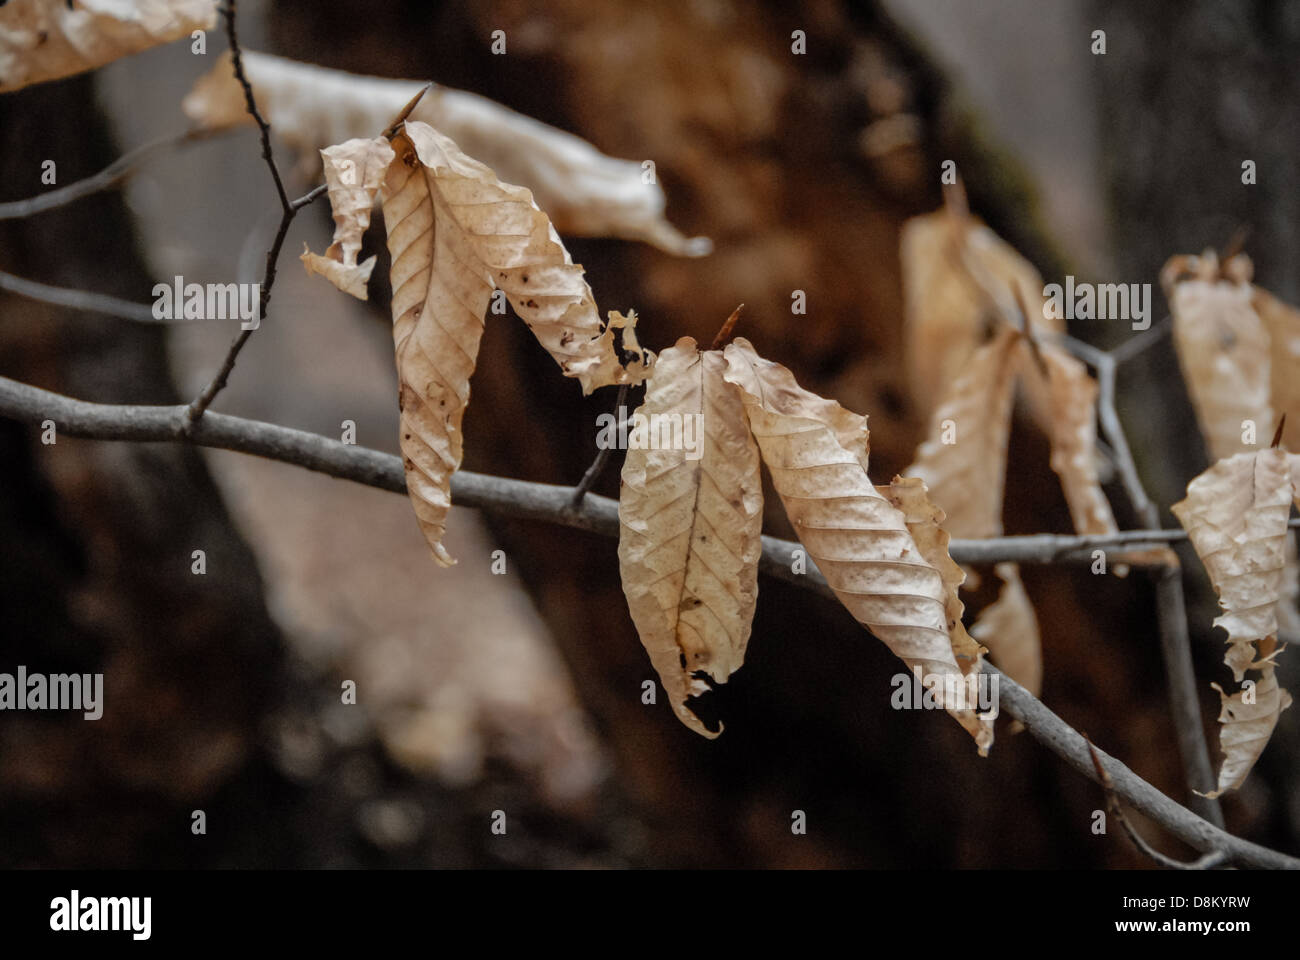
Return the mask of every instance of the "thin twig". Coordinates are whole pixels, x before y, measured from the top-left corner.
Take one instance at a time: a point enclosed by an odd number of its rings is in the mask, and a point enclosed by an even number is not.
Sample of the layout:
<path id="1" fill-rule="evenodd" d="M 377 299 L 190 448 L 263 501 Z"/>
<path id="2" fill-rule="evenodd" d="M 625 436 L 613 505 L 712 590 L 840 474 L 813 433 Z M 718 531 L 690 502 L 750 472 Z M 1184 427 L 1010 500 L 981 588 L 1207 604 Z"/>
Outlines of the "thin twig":
<path id="1" fill-rule="evenodd" d="M 234 74 L 243 91 L 247 110 L 254 120 L 259 130 L 263 157 L 272 175 L 282 210 L 286 215 L 291 211 L 290 202 L 279 171 L 274 159 L 270 136 L 270 126 L 262 116 L 257 106 L 253 90 L 244 72 L 242 61 L 242 52 L 237 38 L 236 21 L 236 10 L 237 0 L 226 0 L 226 4 L 220 8 L 226 22 L 226 29 L 231 55 Z"/>
<path id="2" fill-rule="evenodd" d="M 154 317 L 150 306 L 104 294 L 48 285 L 0 271 L 0 289 L 26 298 L 79 310 L 103 314 L 134 322 L 158 324 L 194 321 L 159 319 Z"/>
<path id="3" fill-rule="evenodd" d="M 580 507 L 584 498 L 604 470 L 613 449 L 612 445 L 602 447 L 584 474 L 575 490 L 570 504 L 573 509 Z M 615 407 L 615 422 L 621 426 L 629 386 L 626 382 L 619 386 Z"/>
<path id="4" fill-rule="evenodd" d="M 1172 330 L 1172 317 L 1166 315 L 1161 321 L 1135 336 L 1129 337 L 1108 353 L 1117 365 L 1121 365 L 1137 356 L 1165 337 L 1169 335 Z"/>
<path id="5" fill-rule="evenodd" d="M 29 198 L 0 203 L 0 220 L 23 218 L 68 204 L 76 200 L 111 187 L 128 177 L 140 165 L 155 154 L 217 135 L 225 131 L 209 131 L 196 129 L 154 140 L 120 157 L 99 173 L 56 189 Z"/>
<path id="6" fill-rule="evenodd" d="M 1212 850 L 1191 863 L 1180 861 L 1170 857 L 1153 848 L 1127 819 L 1116 795 L 1113 781 L 1103 765 L 1097 750 L 1085 732 L 1083 737 L 1087 744 L 1098 780 L 1103 789 L 1108 809 L 1119 822 L 1137 849 L 1156 863 L 1169 869 L 1182 870 L 1208 870 L 1223 864 L 1227 859 L 1226 853 L 1221 849 Z"/>
<path id="7" fill-rule="evenodd" d="M 1068 348 L 1095 368 L 1098 379 L 1098 421 L 1102 434 L 1111 446 L 1120 480 L 1135 513 L 1144 525 L 1154 528 L 1160 526 L 1158 510 L 1147 494 L 1141 480 L 1116 408 L 1116 377 L 1117 363 L 1112 356 L 1069 336 L 1061 338 Z"/>
<path id="8" fill-rule="evenodd" d="M 326 187 L 323 183 L 304 196 L 291 202 L 283 212 L 275 237 L 267 254 L 260 294 L 257 318 L 259 324 L 265 318 L 276 276 L 278 257 L 291 223 L 299 210 L 326 192 Z M 241 350 L 257 327 L 244 329 L 234 338 L 218 371 L 187 409 L 186 420 L 187 432 L 198 422 L 217 395 L 226 385 Z"/>
<path id="9" fill-rule="evenodd" d="M 187 406 L 106 405 L 84 402 L 0 377 L 0 414 L 33 426 L 52 419 L 60 435 L 101 439 L 151 442 L 188 440 L 202 446 L 233 450 L 276 460 L 394 492 L 405 492 L 405 473 L 399 457 L 295 429 L 211 412 L 186 432 Z M 574 489 L 459 471 L 452 477 L 452 496 L 457 505 L 478 508 L 507 517 L 545 522 L 613 536 L 618 532 L 617 502 L 590 493 L 576 511 L 570 507 Z M 1227 862 L 1243 866 L 1300 869 L 1300 860 L 1230 835 L 1160 792 L 1117 760 L 1099 752 L 1113 780 L 1115 792 L 1142 813 L 1202 853 L 1222 850 Z M 999 707 L 1024 725 L 1029 733 L 1090 779 L 1097 779 L 1087 744 L 1079 734 L 1012 679 L 985 662 L 984 671 L 998 677 Z M 763 537 L 762 569 L 822 595 L 833 595 L 816 565 L 805 560 L 806 573 L 793 574 L 790 559 L 798 544 Z M 962 563 L 960 551 L 954 548 L 953 557 Z"/>

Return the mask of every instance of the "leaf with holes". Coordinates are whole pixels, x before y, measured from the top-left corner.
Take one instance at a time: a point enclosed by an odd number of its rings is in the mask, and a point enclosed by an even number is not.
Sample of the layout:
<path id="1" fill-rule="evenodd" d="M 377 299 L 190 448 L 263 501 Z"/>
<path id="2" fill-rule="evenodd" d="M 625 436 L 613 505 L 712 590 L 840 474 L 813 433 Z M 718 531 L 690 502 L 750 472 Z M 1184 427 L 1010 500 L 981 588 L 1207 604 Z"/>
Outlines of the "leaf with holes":
<path id="1" fill-rule="evenodd" d="M 1287 558 L 1288 518 L 1295 495 L 1300 459 L 1278 448 L 1269 448 L 1257 453 L 1241 453 L 1217 462 L 1188 485 L 1186 498 L 1172 507 L 1207 570 L 1223 611 L 1213 623 L 1226 631 L 1229 647 L 1224 659 L 1239 684 L 1251 669 L 1261 673 L 1248 695 L 1245 689 L 1230 697 L 1215 684 L 1223 699 L 1221 741 L 1226 756 L 1216 794 L 1239 786 L 1268 742 L 1278 714 L 1290 703 L 1289 695 L 1277 688 L 1273 660 L 1277 648 L 1278 610 Z"/>
<path id="2" fill-rule="evenodd" d="M 1241 453 L 1217 462 L 1188 484 L 1186 498 L 1171 507 L 1207 570 L 1223 612 L 1213 623 L 1226 631 L 1230 648 L 1226 659 L 1238 683 L 1256 656 L 1252 643 L 1276 635 L 1278 627 L 1276 612 L 1284 566 L 1290 507 L 1294 498 L 1292 455 L 1275 447 L 1255 453 Z"/>
<path id="3" fill-rule="evenodd" d="M 1281 712 L 1290 707 L 1292 702 L 1290 695 L 1278 685 L 1273 658 L 1277 652 L 1275 639 L 1269 638 L 1260 643 L 1260 658 L 1248 667 L 1259 672 L 1258 680 L 1247 681 L 1250 685 L 1230 696 L 1216 683 L 1210 684 L 1221 696 L 1221 745 L 1224 755 L 1216 789 L 1206 796 L 1214 798 L 1241 785 L 1269 742 Z"/>
<path id="4" fill-rule="evenodd" d="M 640 382 L 654 358 L 635 345 L 634 316 L 614 315 L 602 326 L 581 266 L 574 265 L 545 214 L 536 206 L 528 189 L 500 182 L 489 168 L 462 153 L 454 142 L 421 122 L 406 122 L 391 140 L 395 155 L 381 189 L 391 262 L 392 316 L 400 390 L 401 445 L 408 487 L 422 529 L 439 563 L 453 562 L 441 544 L 450 503 L 450 479 L 464 455 L 461 425 L 486 313 L 495 284 L 565 373 L 579 381 L 585 393 L 604 385 Z"/>

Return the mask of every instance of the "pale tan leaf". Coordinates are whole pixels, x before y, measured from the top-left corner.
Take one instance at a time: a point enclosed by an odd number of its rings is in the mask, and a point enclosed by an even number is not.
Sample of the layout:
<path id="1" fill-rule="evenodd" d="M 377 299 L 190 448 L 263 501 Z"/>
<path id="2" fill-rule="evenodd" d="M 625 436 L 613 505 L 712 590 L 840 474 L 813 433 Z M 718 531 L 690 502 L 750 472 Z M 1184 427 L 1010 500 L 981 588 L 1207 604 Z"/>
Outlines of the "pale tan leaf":
<path id="1" fill-rule="evenodd" d="M 924 480 L 934 501 L 942 507 L 947 517 L 945 527 L 952 535 L 965 538 L 997 537 L 1002 531 L 1002 510 L 1017 356 L 1015 348 L 1020 334 L 1005 325 L 997 330 L 992 340 L 978 348 L 969 359 L 932 418 L 929 435 L 918 449 L 916 462 L 903 473 Z"/>
<path id="2" fill-rule="evenodd" d="M 1101 489 L 1097 464 L 1097 425 L 1096 404 L 1098 385 L 1088 373 L 1085 365 L 1073 357 L 1055 342 L 1044 338 L 1037 343 L 1041 369 L 1026 340 L 1020 344 L 1021 368 L 1026 381 L 1039 381 L 1045 391 L 1047 416 L 1046 426 L 1051 446 L 1050 465 L 1060 480 L 1076 533 L 1083 535 L 1102 535 L 1116 532 L 1118 528 L 1109 503 Z"/>
<path id="3" fill-rule="evenodd" d="M 529 118 L 478 95 L 435 85 L 417 105 L 410 119 L 429 124 L 506 180 L 529 188 L 563 234 L 639 239 L 676 255 L 701 256 L 711 251 L 709 239 L 684 237 L 664 217 L 666 200 L 660 185 L 645 174 L 641 161 L 610 158 L 582 139 Z M 303 153 L 304 174 L 314 174 L 316 151 L 330 144 L 381 133 L 424 83 L 361 76 L 246 50 L 242 52 L 243 67 L 262 112 L 280 137 Z M 206 130 L 251 123 L 227 54 L 197 83 L 182 103 L 186 115 Z"/>
<path id="4" fill-rule="evenodd" d="M 1288 529 L 1285 542 L 1284 563 L 1281 579 L 1279 600 L 1277 610 L 1279 638 L 1287 642 L 1300 642 L 1300 564 L 1294 530 Z M 1297 481 L 1293 475 L 1293 485 Z"/>
<path id="5" fill-rule="evenodd" d="M 420 524 L 438 562 L 453 563 L 440 544 L 450 503 L 450 479 L 463 457 L 461 425 L 487 308 L 495 285 L 501 290 L 566 375 L 579 379 L 585 393 L 599 386 L 643 380 L 653 357 L 639 351 L 626 370 L 620 362 L 611 331 L 603 329 L 581 267 L 573 264 L 545 214 L 536 207 L 528 190 L 500 182 L 489 168 L 462 153 L 454 142 L 422 123 L 407 122 L 391 141 L 395 154 L 381 191 L 391 260 L 392 310 L 401 406 L 401 444 L 409 490 Z M 633 321 L 614 315 L 609 327 L 620 328 Z M 635 344 L 624 329 L 623 348 Z"/>
<path id="6" fill-rule="evenodd" d="M 1065 333 L 1064 318 L 1049 316 L 1042 277 L 1034 266 L 989 228 L 975 220 L 966 232 L 966 248 L 962 256 L 962 262 L 985 296 L 993 301 L 1003 321 L 1022 330 L 1021 317 L 1028 323 L 1028 330 L 1036 336 L 1047 336 Z"/>
<path id="7" fill-rule="evenodd" d="M 722 731 L 709 732 L 687 701 L 726 681 L 743 662 L 757 597 L 763 502 L 758 451 L 750 434 L 739 392 L 722 378 L 726 365 L 721 351 L 700 352 L 690 337 L 659 354 L 643 403 L 637 410 L 622 473 L 619 555 L 622 582 L 632 618 L 675 713 L 690 728 L 711 739 Z M 637 421 L 649 428 L 638 435 Z"/>
<path id="8" fill-rule="evenodd" d="M 1300 311 L 1258 287 L 1253 287 L 1252 305 L 1268 332 L 1270 343 L 1270 401 L 1272 410 L 1277 417 L 1288 416 L 1282 435 L 1282 445 L 1290 450 L 1300 450 Z"/>
<path id="9" fill-rule="evenodd" d="M 1216 256 L 1211 250 L 1199 257 L 1173 257 L 1162 270 L 1161 279 L 1171 308 L 1175 346 L 1187 387 L 1211 458 L 1222 459 L 1255 447 L 1243 441 L 1243 423 L 1253 422 L 1258 445 L 1266 444 L 1276 422 L 1270 400 L 1270 338 L 1252 303 L 1254 288 L 1248 283 L 1248 270 L 1237 257 L 1221 270 Z"/>
<path id="10" fill-rule="evenodd" d="M 1300 311 L 1257 286 L 1252 288 L 1252 305 L 1267 330 L 1270 343 L 1270 404 L 1275 417 L 1286 418 L 1282 428 L 1281 446 L 1289 450 L 1300 450 Z M 1280 636 L 1300 639 L 1300 560 L 1293 535 L 1288 535 L 1286 558 L 1282 581 L 1282 595 L 1278 608 Z"/>
<path id="11" fill-rule="evenodd" d="M 1186 498 L 1173 506 L 1172 511 L 1184 527 L 1215 588 L 1223 613 L 1213 622 L 1227 631 L 1230 647 L 1225 659 L 1238 682 L 1257 657 L 1253 642 L 1275 637 L 1278 629 L 1277 608 L 1284 565 L 1289 511 L 1294 495 L 1291 455 L 1280 449 L 1267 448 L 1257 453 L 1240 453 L 1217 462 L 1189 483 Z"/>
<path id="12" fill-rule="evenodd" d="M 967 575 L 949 554 L 950 536 L 943 527 L 945 516 L 942 510 L 931 501 L 924 482 L 917 478 L 907 478 L 896 476 L 888 486 L 876 486 L 877 491 L 903 514 L 905 524 L 923 558 L 940 573 L 945 591 L 945 609 L 949 634 L 954 654 L 963 673 L 968 676 L 978 673 L 984 650 L 967 632 L 963 624 L 964 604 L 958 595 Z"/>
<path id="13" fill-rule="evenodd" d="M 392 140 L 397 154 L 385 186 L 384 211 L 388 221 L 389 200 L 404 190 L 429 199 L 426 209 L 409 224 L 401 220 L 410 211 L 405 202 L 396 208 L 397 222 L 387 229 L 410 234 L 432 228 L 432 235 L 423 239 L 426 246 L 446 249 L 455 260 L 432 257 L 439 269 L 458 271 L 466 298 L 461 303 L 485 301 L 494 286 L 500 289 L 565 375 L 579 380 L 585 394 L 601 386 L 640 382 L 648 372 L 651 357 L 637 348 L 626 366 L 621 362 L 606 324 L 602 324 L 582 267 L 574 264 L 546 214 L 539 209 L 528 189 L 499 181 L 491 169 L 461 151 L 452 140 L 421 122 L 407 122 Z M 607 326 L 624 329 L 623 350 L 636 343 L 627 333 L 635 318 L 630 315 Z M 390 276 L 402 276 L 395 256 Z"/>
<path id="14" fill-rule="evenodd" d="M 991 718 L 959 704 L 954 690 L 964 688 L 964 674 L 956 659 L 948 626 L 948 591 L 943 573 L 925 559 L 908 530 L 903 513 L 878 492 L 867 476 L 868 438 L 866 419 L 799 387 L 788 369 L 759 357 L 747 341 L 739 337 L 726 348 L 727 380 L 741 388 L 749 424 L 795 532 L 844 606 L 911 668 L 917 668 L 940 683 L 943 704 L 974 738 L 982 755 L 992 742 Z"/>
<path id="15" fill-rule="evenodd" d="M 1224 755 L 1216 790 L 1206 795 L 1214 798 L 1241 785 L 1269 742 L 1279 716 L 1292 702 L 1290 695 L 1278 686 L 1273 658 L 1276 654 L 1275 641 L 1270 638 L 1261 644 L 1260 659 L 1250 664 L 1249 668 L 1260 672 L 1248 701 L 1246 687 L 1229 697 L 1217 683 L 1210 684 L 1221 695 L 1220 742 Z"/>
<path id="16" fill-rule="evenodd" d="M 950 203 L 933 213 L 911 218 L 903 226 L 900 247 L 905 303 L 905 348 L 912 391 L 923 413 L 928 417 L 975 352 L 1001 323 L 1023 330 L 1022 313 L 1033 331 L 1046 334 L 1064 332 L 1062 321 L 1045 317 L 1042 279 L 1032 265 L 982 223 L 967 214 L 961 206 Z"/>
<path id="17" fill-rule="evenodd" d="M 1259 671 L 1248 696 L 1246 688 L 1229 697 L 1217 683 L 1213 685 L 1221 697 L 1221 744 L 1225 756 L 1214 797 L 1240 786 L 1267 744 L 1280 713 L 1290 705 L 1291 697 L 1278 686 L 1273 664 L 1279 627 L 1290 618 L 1283 611 L 1283 603 L 1295 595 L 1286 582 L 1295 572 L 1294 545 L 1287 527 L 1290 507 L 1296 496 L 1300 459 L 1275 447 L 1252 454 L 1242 453 L 1217 462 L 1189 484 L 1187 498 L 1171 508 L 1185 528 L 1218 593 L 1224 613 L 1214 621 L 1228 632 L 1229 648 L 1224 660 L 1240 684 L 1249 670 Z"/>
<path id="18" fill-rule="evenodd" d="M 982 611 L 970 631 L 972 637 L 988 649 L 990 657 L 1001 670 L 1036 696 L 1041 693 L 1043 672 L 1041 641 L 1035 610 L 1021 581 L 1017 564 L 1001 563 L 994 568 L 1003 584 L 996 600 Z"/>
<path id="19" fill-rule="evenodd" d="M 905 305 L 905 350 L 911 391 L 920 411 L 928 418 L 975 349 L 992 323 L 991 310 L 985 305 L 968 274 L 960 268 L 955 247 L 962 241 L 961 223 L 944 210 L 911 218 L 903 226 L 899 243 Z"/>
<path id="20" fill-rule="evenodd" d="M 192 31 L 212 29 L 216 18 L 216 0 L 76 0 L 20 0 L 0 6 L 0 93 L 94 69 L 122 57 L 190 35 Z"/>
<path id="21" fill-rule="evenodd" d="M 364 301 L 367 297 L 366 286 L 375 263 L 374 255 L 358 265 L 357 258 L 361 248 L 363 235 L 369 225 L 373 204 L 394 155 L 391 145 L 383 138 L 371 139 L 356 139 L 321 150 L 327 187 L 335 225 L 333 242 L 323 255 L 312 254 L 306 247 L 301 258 L 308 273 L 322 275 L 341 290 Z"/>

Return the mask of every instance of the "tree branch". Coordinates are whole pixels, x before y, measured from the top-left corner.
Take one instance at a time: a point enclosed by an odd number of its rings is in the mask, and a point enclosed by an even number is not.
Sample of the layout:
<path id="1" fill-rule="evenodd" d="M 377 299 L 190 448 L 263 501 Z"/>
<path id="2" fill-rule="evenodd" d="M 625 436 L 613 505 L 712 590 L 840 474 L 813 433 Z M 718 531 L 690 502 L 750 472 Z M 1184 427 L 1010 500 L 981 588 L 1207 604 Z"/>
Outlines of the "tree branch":
<path id="1" fill-rule="evenodd" d="M 612 452 L 612 447 L 601 448 L 576 487 L 570 504 L 575 508 L 579 506 L 604 469 Z M 626 382 L 619 386 L 615 406 L 614 420 L 620 423 L 624 418 L 624 412 L 629 386 Z"/>
<path id="2" fill-rule="evenodd" d="M 111 187 L 130 175 L 134 169 L 155 154 L 217 135 L 225 131 L 209 131 L 196 129 L 158 139 L 143 145 L 120 157 L 99 173 L 56 189 L 25 199 L 0 203 L 0 220 L 23 218 L 68 204 L 81 198 Z"/>
<path id="3" fill-rule="evenodd" d="M 170 320 L 160 320 L 154 317 L 150 306 L 104 294 L 48 285 L 0 271 L 0 289 L 26 298 L 79 310 L 103 314 L 134 322 L 167 324 L 177 322 Z"/>
<path id="4" fill-rule="evenodd" d="M 187 406 L 106 405 L 84 402 L 0 377 L 0 415 L 34 426 L 51 419 L 64 435 L 97 439 L 139 441 L 182 441 L 261 456 L 394 492 L 405 492 L 405 476 L 399 457 L 286 427 L 210 412 L 187 432 Z M 589 493 L 576 509 L 572 505 L 574 489 L 463 472 L 453 475 L 452 491 L 455 502 L 513 518 L 549 522 L 614 537 L 618 531 L 617 502 Z M 1300 869 L 1300 860 L 1235 837 L 1172 800 L 1115 759 L 1097 751 L 1118 796 L 1203 854 L 1220 852 L 1225 862 L 1256 867 Z M 984 671 L 999 677 L 999 707 L 1024 725 L 1030 734 L 1090 779 L 1100 781 L 1085 739 L 1018 684 L 986 663 Z M 804 588 L 832 597 L 830 587 L 810 559 L 805 574 L 794 574 L 789 561 L 800 545 L 764 536 L 761 569 Z M 961 541 L 953 541 L 953 557 L 960 562 L 975 562 L 963 553 Z M 1001 538 L 1008 542 L 1037 538 Z"/>
<path id="5" fill-rule="evenodd" d="M 1143 854 L 1161 866 L 1175 870 L 1209 870 L 1226 862 L 1226 854 L 1220 849 L 1204 854 L 1194 862 L 1183 862 L 1168 856 L 1153 848 L 1141 835 L 1124 814 L 1122 807 L 1116 794 L 1113 781 L 1101 761 L 1099 753 L 1086 734 L 1082 734 L 1088 746 L 1094 769 L 1105 794 L 1108 808 L 1119 822 L 1137 849 Z"/>

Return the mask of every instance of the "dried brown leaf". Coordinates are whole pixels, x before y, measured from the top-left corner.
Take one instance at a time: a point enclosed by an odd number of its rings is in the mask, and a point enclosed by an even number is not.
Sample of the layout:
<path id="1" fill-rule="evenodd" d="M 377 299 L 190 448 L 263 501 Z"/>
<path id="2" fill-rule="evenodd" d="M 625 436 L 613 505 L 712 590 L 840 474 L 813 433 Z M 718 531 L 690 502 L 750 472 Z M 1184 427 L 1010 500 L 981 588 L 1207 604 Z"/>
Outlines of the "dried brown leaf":
<path id="1" fill-rule="evenodd" d="M 942 210 L 909 219 L 902 229 L 900 249 L 905 301 L 905 346 L 912 391 L 924 415 L 929 416 L 977 350 L 1001 324 L 1023 330 L 1022 314 L 1031 332 L 1045 334 L 1064 332 L 1061 321 L 1046 318 L 1041 277 L 1034 267 L 992 231 L 957 206 L 948 203 Z"/>
<path id="2" fill-rule="evenodd" d="M 1244 421 L 1253 422 L 1258 444 L 1266 443 L 1276 421 L 1270 401 L 1270 345 L 1268 333 L 1252 304 L 1254 289 L 1248 281 L 1248 261 L 1236 257 L 1221 269 L 1216 256 L 1211 250 L 1199 257 L 1173 257 L 1162 270 L 1161 278 L 1172 312 L 1174 341 L 1186 384 L 1211 458 L 1222 459 L 1254 447 L 1243 441 Z"/>
<path id="3" fill-rule="evenodd" d="M 603 328 L 581 267 L 573 264 L 545 214 L 533 202 L 529 190 L 500 182 L 489 168 L 462 153 L 453 141 L 422 123 L 407 122 L 391 141 L 395 154 L 381 192 L 391 258 L 392 311 L 400 390 L 401 444 L 410 495 L 423 531 L 439 563 L 453 562 L 441 545 L 450 499 L 450 479 L 463 457 L 461 425 L 486 313 L 495 283 L 567 376 L 578 378 L 585 393 L 598 386 L 642 380 L 652 358 L 638 352 L 625 370 L 613 343 L 613 330 Z M 621 327 L 630 320 L 615 316 L 608 327 Z M 623 347 L 635 344 L 624 331 Z"/>
<path id="4" fill-rule="evenodd" d="M 690 728 L 709 738 L 722 733 L 708 731 L 687 701 L 726 681 L 743 662 L 757 597 L 763 503 L 758 450 L 750 434 L 739 392 L 722 378 L 726 365 L 721 351 L 699 351 L 693 338 L 685 338 L 659 355 L 642 404 L 633 415 L 648 428 L 642 436 L 658 448 L 631 444 L 621 473 L 619 558 L 622 584 L 635 625 L 677 716 Z"/>
<path id="5" fill-rule="evenodd" d="M 1230 649 L 1225 661 L 1231 666 L 1238 683 L 1256 657 L 1253 642 L 1276 636 L 1278 626 L 1276 611 L 1281 586 L 1289 512 L 1294 496 L 1292 473 L 1293 456 L 1278 448 L 1267 448 L 1256 453 L 1240 453 L 1215 463 L 1188 485 L 1186 498 L 1173 506 L 1172 511 L 1184 527 L 1215 588 L 1223 613 L 1213 622 L 1227 631 Z"/>
<path id="6" fill-rule="evenodd" d="M 361 300 L 367 299 L 366 286 L 375 263 L 374 255 L 358 265 L 357 258 L 361 248 L 363 235 L 369 225 L 373 203 L 394 156 L 391 145 L 383 138 L 373 139 L 354 139 L 321 151 L 327 188 L 335 225 L 333 242 L 323 255 L 313 254 L 305 247 L 301 258 L 308 273 L 322 275 L 341 290 Z"/>
<path id="7" fill-rule="evenodd" d="M 1041 642 L 1035 610 L 1021 581 L 1017 565 L 1010 563 L 997 564 L 995 570 L 1003 584 L 996 600 L 982 611 L 970 631 L 973 638 L 987 647 L 991 658 L 1001 670 L 1036 696 L 1041 693 L 1043 672 Z"/>
<path id="8" fill-rule="evenodd" d="M 75 4 L 62 0 L 23 0 L 0 5 L 0 92 L 9 92 L 31 85 L 95 69 L 117 59 L 215 26 L 216 0 L 79 0 Z"/>
<path id="9" fill-rule="evenodd" d="M 967 575 L 949 554 L 950 535 L 944 528 L 945 514 L 930 498 L 924 482 L 917 478 L 905 478 L 896 476 L 888 486 L 877 486 L 877 491 L 902 513 L 906 526 L 923 558 L 940 573 L 944 587 L 947 624 L 954 655 L 963 673 L 968 676 L 978 671 L 985 650 L 967 632 L 963 624 L 964 604 L 958 595 Z"/>
<path id="10" fill-rule="evenodd" d="M 928 437 L 918 449 L 916 462 L 903 473 L 924 480 L 932 498 L 947 514 L 946 529 L 956 537 L 981 538 L 1000 536 L 1012 405 L 1014 397 L 1018 333 L 1005 325 L 970 357 L 933 416 Z"/>
<path id="11" fill-rule="evenodd" d="M 409 119 L 426 123 L 454 141 L 464 152 L 490 166 L 503 180 L 528 187 L 562 233 L 570 235 L 611 236 L 644 241 L 673 254 L 698 257 L 712 250 L 708 238 L 686 238 L 665 219 L 666 198 L 658 183 L 644 175 L 642 162 L 609 157 L 578 137 L 539 122 L 478 95 L 435 85 L 418 103 Z M 352 138 L 373 136 L 384 130 L 424 83 L 356 75 L 244 49 L 242 63 L 262 112 L 281 138 L 303 153 L 304 174 L 314 175 L 316 150 Z M 251 123 L 227 54 L 200 80 L 182 102 L 186 115 L 206 130 Z"/>
<path id="12" fill-rule="evenodd" d="M 928 417 L 979 343 L 990 322 L 989 312 L 966 272 L 958 268 L 954 247 L 960 240 L 960 223 L 943 210 L 909 219 L 901 231 L 900 250 L 905 305 L 905 349 L 911 391 L 921 411 Z"/>
<path id="13" fill-rule="evenodd" d="M 1279 687 L 1272 658 L 1276 655 L 1275 640 L 1269 639 L 1261 642 L 1260 659 L 1248 665 L 1260 674 L 1252 688 L 1244 688 L 1229 697 L 1217 683 L 1210 684 L 1221 696 L 1221 745 L 1224 755 L 1216 789 L 1206 796 L 1214 798 L 1241 785 L 1270 740 L 1280 714 L 1292 704 L 1291 696 Z"/>
<path id="14" fill-rule="evenodd" d="M 948 589 L 943 572 L 925 559 L 908 529 L 904 514 L 877 491 L 867 476 L 868 436 L 866 419 L 799 387 L 788 369 L 759 357 L 747 340 L 738 338 L 724 350 L 728 365 L 725 379 L 741 388 L 749 424 L 796 534 L 846 608 L 909 666 L 940 682 L 944 706 L 972 734 L 982 755 L 992 742 L 992 718 L 959 704 L 952 691 L 964 687 L 964 673 L 957 661 L 948 625 Z"/>
<path id="15" fill-rule="evenodd" d="M 1252 287 L 1252 305 L 1268 333 L 1270 344 L 1270 406 L 1277 417 L 1288 415 L 1282 436 L 1282 445 L 1291 450 L 1300 450 L 1300 311 L 1259 287 Z"/>
<path id="16" fill-rule="evenodd" d="M 1060 479 L 1076 533 L 1083 535 L 1102 535 L 1116 532 L 1118 528 L 1109 503 L 1101 489 L 1097 464 L 1097 426 L 1096 403 L 1099 388 L 1083 363 L 1073 357 L 1054 341 L 1043 340 L 1038 343 L 1038 354 L 1045 368 L 1045 375 L 1030 352 L 1027 340 L 1020 345 L 1022 372 L 1027 381 L 1040 381 L 1045 389 L 1047 417 L 1046 426 L 1051 446 L 1050 466 Z"/>
<path id="17" fill-rule="evenodd" d="M 1291 704 L 1290 696 L 1278 687 L 1272 662 L 1277 650 L 1278 612 L 1287 565 L 1288 521 L 1290 507 L 1296 496 L 1300 459 L 1279 448 L 1268 448 L 1256 453 L 1241 453 L 1217 462 L 1188 485 L 1186 498 L 1171 508 L 1185 529 L 1216 590 L 1223 613 L 1213 622 L 1227 631 L 1229 647 L 1224 659 L 1239 684 L 1252 669 L 1260 673 L 1252 689 L 1229 696 L 1215 683 L 1222 699 L 1221 742 L 1225 757 L 1214 796 L 1240 786 L 1266 745 L 1281 711 Z"/>

